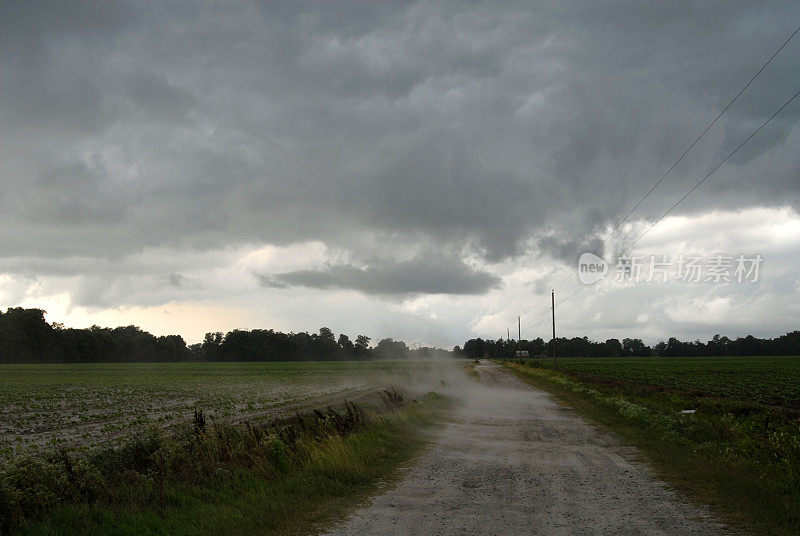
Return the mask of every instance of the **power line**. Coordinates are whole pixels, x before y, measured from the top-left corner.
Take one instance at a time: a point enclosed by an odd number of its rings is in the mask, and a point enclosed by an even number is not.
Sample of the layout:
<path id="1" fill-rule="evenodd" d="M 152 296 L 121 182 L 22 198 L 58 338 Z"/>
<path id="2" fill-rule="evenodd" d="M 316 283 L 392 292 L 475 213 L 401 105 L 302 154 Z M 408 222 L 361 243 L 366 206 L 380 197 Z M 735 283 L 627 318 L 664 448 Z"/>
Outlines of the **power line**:
<path id="1" fill-rule="evenodd" d="M 671 166 L 650 188 L 615 226 L 609 234 L 603 239 L 601 243 L 592 253 L 596 254 L 616 232 L 661 183 L 687 155 L 738 99 L 756 79 L 772 61 L 800 31 L 800 26 L 798 26 L 781 45 L 761 66 L 750 79 L 728 103 L 694 140 L 675 162 Z M 569 279 L 571 274 L 568 274 L 552 288 L 557 289 L 565 282 Z"/>
<path id="2" fill-rule="evenodd" d="M 747 143 L 755 136 L 785 108 L 800 95 L 800 90 L 799 90 L 779 108 L 752 133 L 710 171 L 698 182 L 690 189 L 663 214 L 646 230 L 622 251 L 629 249 L 634 245 L 645 235 L 671 212 L 712 175 Z M 615 257 L 615 261 L 622 255 Z"/>
<path id="3" fill-rule="evenodd" d="M 592 253 L 596 254 L 647 198 L 687 155 L 738 99 L 773 60 L 800 31 L 799 25 L 781 45 L 761 66 L 750 79 L 694 140 L 675 162 L 671 166 L 650 188 L 616 225 L 608 235 L 603 239 L 601 243 Z M 568 274 L 556 284 L 552 289 L 558 289 L 570 278 L 571 274 Z M 677 203 L 681 203 L 682 199 Z"/>
<path id="4" fill-rule="evenodd" d="M 609 264 L 615 263 L 620 257 L 629 250 L 647 234 L 679 205 L 707 180 L 723 165 L 741 149 L 792 102 L 800 95 L 800 90 L 799 90 L 781 106 L 753 132 L 746 138 L 731 152 L 724 158 L 699 181 L 693 186 L 665 212 L 657 219 L 643 232 L 617 255 Z M 558 302 L 559 305 L 564 303 L 584 289 L 587 285 L 582 285 L 564 299 Z"/>
<path id="5" fill-rule="evenodd" d="M 620 227 L 641 204 L 658 186 L 685 157 L 736 101 L 770 63 L 785 47 L 800 30 L 799 26 L 769 58 L 743 87 L 702 132 L 695 139 L 676 161 L 653 185 L 628 213 L 623 217 L 609 234 L 602 242 L 598 249 L 603 246 L 606 242 Z"/>

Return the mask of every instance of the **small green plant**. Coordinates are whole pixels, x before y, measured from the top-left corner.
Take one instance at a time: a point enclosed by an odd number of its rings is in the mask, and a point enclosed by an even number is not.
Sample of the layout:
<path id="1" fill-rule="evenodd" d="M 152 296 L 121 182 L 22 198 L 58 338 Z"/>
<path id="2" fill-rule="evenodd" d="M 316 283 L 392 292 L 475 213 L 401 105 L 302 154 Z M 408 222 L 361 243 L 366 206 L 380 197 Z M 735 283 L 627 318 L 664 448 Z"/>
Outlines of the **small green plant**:
<path id="1" fill-rule="evenodd" d="M 387 409 L 391 410 L 395 410 L 403 406 L 404 402 L 404 398 L 402 394 L 394 388 L 390 388 L 390 389 L 382 391 L 380 394 L 382 400 Z"/>

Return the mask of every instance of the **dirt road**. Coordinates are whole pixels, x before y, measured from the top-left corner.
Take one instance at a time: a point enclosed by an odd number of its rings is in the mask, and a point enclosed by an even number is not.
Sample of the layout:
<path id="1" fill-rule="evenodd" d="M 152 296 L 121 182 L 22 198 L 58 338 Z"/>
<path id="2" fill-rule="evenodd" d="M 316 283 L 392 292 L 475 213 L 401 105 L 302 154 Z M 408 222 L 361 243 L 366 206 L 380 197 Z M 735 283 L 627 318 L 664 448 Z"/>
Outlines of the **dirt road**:
<path id="1" fill-rule="evenodd" d="M 686 502 L 654 477 L 647 467 L 633 460 L 635 452 L 622 446 L 612 436 L 586 423 L 575 412 L 559 406 L 541 391 L 533 389 L 489 362 L 476 367 L 481 376 L 481 386 L 470 393 L 454 418 L 425 455 L 397 485 L 328 534 L 332 535 L 409 534 L 464 535 L 699 535 L 726 534 L 721 525 L 710 520 L 701 509 Z"/>

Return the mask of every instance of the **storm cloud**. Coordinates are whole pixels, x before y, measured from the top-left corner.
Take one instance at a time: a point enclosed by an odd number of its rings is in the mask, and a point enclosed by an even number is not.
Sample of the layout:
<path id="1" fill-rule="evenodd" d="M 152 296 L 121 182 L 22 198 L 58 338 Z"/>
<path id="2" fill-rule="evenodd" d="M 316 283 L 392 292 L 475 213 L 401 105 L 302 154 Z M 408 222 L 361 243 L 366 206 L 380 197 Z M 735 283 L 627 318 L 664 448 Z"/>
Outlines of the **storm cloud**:
<path id="1" fill-rule="evenodd" d="M 475 270 L 459 260 L 428 256 L 393 262 L 381 261 L 372 263 L 364 267 L 360 267 L 349 264 L 332 265 L 320 270 L 301 270 L 260 277 L 262 284 L 279 288 L 290 286 L 299 286 L 322 289 L 355 289 L 369 294 L 386 295 L 450 294 L 482 294 L 499 287 L 501 281 L 499 277 L 481 270 Z"/>
<path id="2" fill-rule="evenodd" d="M 235 271 L 243 295 L 294 288 L 299 292 L 353 290 L 378 298 L 427 295 L 482 296 L 502 292 L 512 267 L 539 265 L 543 274 L 594 247 L 794 29 L 800 14 L 798 2 L 518 2 L 496 3 L 426 2 L 148 2 L 130 1 L 80 3 L 8 1 L 0 7 L 0 266 L 15 283 L 1 303 L 22 295 L 68 294 L 67 302 L 95 307 L 148 306 L 191 298 L 226 305 L 229 296 L 202 282 Z M 675 212 L 686 217 L 769 206 L 800 211 L 800 107 L 794 103 Z M 634 215 L 643 222 L 658 216 L 800 87 L 800 41 L 791 43 Z M 293 265 L 240 267 L 246 249 L 289 248 L 311 243 L 323 244 L 326 258 Z M 207 253 L 216 260 L 201 274 L 192 260 Z M 294 328 L 300 320 L 287 310 L 285 322 Z M 492 298 L 475 315 L 504 301 Z"/>

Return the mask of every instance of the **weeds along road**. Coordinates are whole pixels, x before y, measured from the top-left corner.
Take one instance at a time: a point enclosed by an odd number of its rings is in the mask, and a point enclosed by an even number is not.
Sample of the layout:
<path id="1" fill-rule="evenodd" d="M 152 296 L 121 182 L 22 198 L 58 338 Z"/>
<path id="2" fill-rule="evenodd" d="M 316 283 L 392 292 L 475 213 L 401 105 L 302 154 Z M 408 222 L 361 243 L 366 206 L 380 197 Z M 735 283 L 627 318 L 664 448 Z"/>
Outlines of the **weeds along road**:
<path id="1" fill-rule="evenodd" d="M 490 362 L 475 366 L 481 377 L 481 385 L 469 393 L 449 424 L 424 456 L 393 489 L 373 500 L 371 505 L 353 513 L 350 518 L 328 534 L 335 535 L 393 534 L 480 535 L 636 535 L 696 535 L 727 534 L 722 525 L 711 520 L 700 508 L 685 501 L 655 478 L 646 466 L 633 460 L 636 451 L 624 447 L 612 436 L 586 423 L 575 412 L 557 405 L 546 393 L 532 388 Z"/>

